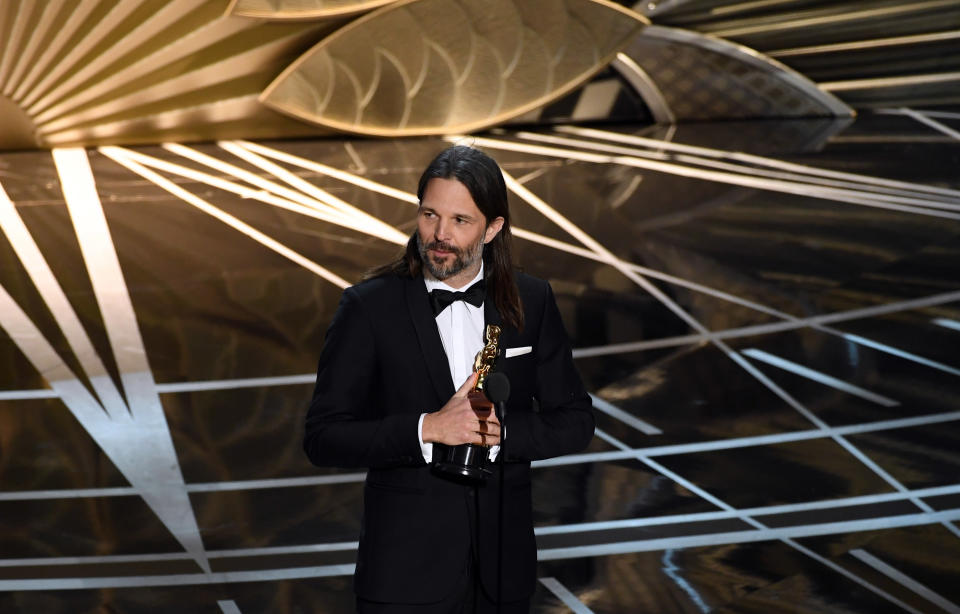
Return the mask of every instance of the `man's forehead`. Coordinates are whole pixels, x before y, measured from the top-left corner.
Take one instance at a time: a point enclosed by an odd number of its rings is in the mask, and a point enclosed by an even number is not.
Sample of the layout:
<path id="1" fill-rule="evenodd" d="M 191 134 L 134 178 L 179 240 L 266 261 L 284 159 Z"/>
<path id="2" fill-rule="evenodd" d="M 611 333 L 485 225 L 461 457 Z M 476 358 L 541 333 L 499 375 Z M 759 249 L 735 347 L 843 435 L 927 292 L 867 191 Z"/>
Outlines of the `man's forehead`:
<path id="1" fill-rule="evenodd" d="M 482 212 L 473 199 L 467 187 L 455 179 L 434 178 L 429 181 L 424 191 L 420 206 L 434 210 L 440 213 L 465 215 L 473 217 L 484 217 Z"/>

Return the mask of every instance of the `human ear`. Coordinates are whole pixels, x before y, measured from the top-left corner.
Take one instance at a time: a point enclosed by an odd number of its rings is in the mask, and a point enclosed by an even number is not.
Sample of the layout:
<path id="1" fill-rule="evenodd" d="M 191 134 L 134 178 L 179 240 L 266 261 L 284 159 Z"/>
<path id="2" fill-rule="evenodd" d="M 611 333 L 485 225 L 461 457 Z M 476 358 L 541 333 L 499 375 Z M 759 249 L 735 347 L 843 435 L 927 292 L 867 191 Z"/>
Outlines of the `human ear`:
<path id="1" fill-rule="evenodd" d="M 485 230 L 484 243 L 488 243 L 493 240 L 503 227 L 504 219 L 502 216 L 498 216 L 489 222 Z"/>

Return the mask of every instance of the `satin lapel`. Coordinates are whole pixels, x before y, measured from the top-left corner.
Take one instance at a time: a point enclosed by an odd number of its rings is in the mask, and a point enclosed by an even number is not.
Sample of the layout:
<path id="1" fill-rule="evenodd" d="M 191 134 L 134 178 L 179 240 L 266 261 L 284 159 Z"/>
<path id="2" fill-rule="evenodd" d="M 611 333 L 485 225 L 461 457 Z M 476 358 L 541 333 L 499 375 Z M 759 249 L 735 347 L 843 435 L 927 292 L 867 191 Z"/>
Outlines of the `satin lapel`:
<path id="1" fill-rule="evenodd" d="M 505 347 L 512 347 L 507 344 L 512 336 L 513 329 L 509 327 L 504 327 L 500 313 L 496 306 L 492 295 L 489 288 L 491 284 L 487 283 L 487 293 L 484 300 L 484 313 L 485 325 L 495 325 L 501 327 L 501 335 L 498 348 L 499 352 L 494 364 L 493 371 L 498 371 L 502 370 L 503 353 Z"/>
<path id="2" fill-rule="evenodd" d="M 456 391 L 450 373 L 448 360 L 445 353 L 423 280 L 419 278 L 405 280 L 406 303 L 416 332 L 422 354 L 433 385 L 441 404 L 445 403 Z"/>

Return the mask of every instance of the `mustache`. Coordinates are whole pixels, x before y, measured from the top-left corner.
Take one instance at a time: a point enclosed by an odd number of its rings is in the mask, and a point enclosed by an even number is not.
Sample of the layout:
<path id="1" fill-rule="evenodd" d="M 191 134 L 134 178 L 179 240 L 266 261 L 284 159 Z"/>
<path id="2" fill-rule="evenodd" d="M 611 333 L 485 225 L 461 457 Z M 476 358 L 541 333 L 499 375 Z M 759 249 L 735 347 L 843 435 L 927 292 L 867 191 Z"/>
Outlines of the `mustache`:
<path id="1" fill-rule="evenodd" d="M 459 255 L 463 251 L 451 244 L 444 242 L 439 241 L 435 241 L 425 245 L 423 249 L 426 250 L 438 249 L 444 251 L 452 252 Z"/>

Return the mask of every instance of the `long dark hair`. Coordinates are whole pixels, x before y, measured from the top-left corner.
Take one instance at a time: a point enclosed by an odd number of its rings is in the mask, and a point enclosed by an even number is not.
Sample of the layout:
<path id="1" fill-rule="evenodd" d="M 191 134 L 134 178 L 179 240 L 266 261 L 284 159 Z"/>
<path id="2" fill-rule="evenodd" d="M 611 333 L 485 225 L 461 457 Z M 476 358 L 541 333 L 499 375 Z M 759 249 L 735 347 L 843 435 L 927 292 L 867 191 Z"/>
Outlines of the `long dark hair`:
<path id="1" fill-rule="evenodd" d="M 439 153 L 422 173 L 418 184 L 417 195 L 421 203 L 428 183 L 433 179 L 455 179 L 465 186 L 488 223 L 497 217 L 502 217 L 504 221 L 502 228 L 492 241 L 484 246 L 483 257 L 486 284 L 503 321 L 519 330 L 523 329 L 523 310 L 514 276 L 512 257 L 512 238 L 507 193 L 501 170 L 495 161 L 480 150 L 465 146 L 452 146 Z M 392 274 L 414 277 L 422 275 L 422 263 L 417 244 L 417 231 L 415 230 L 408 242 L 404 252 L 398 259 L 369 271 L 363 278 L 367 279 Z"/>

